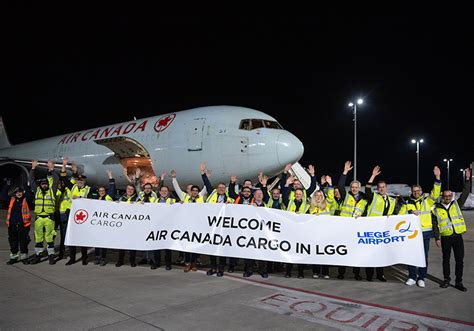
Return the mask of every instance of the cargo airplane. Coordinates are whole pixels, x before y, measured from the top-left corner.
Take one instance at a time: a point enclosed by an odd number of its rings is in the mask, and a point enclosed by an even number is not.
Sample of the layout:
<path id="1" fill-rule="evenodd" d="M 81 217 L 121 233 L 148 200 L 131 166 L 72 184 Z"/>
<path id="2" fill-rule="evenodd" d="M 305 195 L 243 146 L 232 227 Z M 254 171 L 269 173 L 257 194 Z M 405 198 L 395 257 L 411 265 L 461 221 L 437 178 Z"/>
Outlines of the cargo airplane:
<path id="1" fill-rule="evenodd" d="M 129 175 L 140 169 L 142 183 L 154 181 L 164 171 L 176 170 L 179 182 L 184 185 L 188 183 L 202 184 L 199 168 L 200 162 L 205 162 L 212 172 L 211 179 L 212 183 L 228 182 L 229 176 L 235 175 L 242 179 L 246 178 L 255 179 L 260 170 L 270 176 L 278 175 L 286 164 L 296 162 L 302 157 L 304 150 L 302 142 L 294 135 L 286 130 L 272 117 L 262 112 L 249 108 L 230 106 L 209 106 L 125 122 L 20 144 L 12 146 L 9 142 L 5 128 L 0 117 L 0 176 L 13 178 L 16 185 L 25 185 L 28 180 L 27 174 L 33 160 L 38 160 L 41 167 L 45 170 L 48 159 L 54 160 L 56 168 L 60 168 L 64 157 L 68 157 L 70 164 L 77 164 L 79 171 L 85 174 L 90 185 L 108 182 L 105 170 L 112 170 L 119 187 L 124 187 L 127 182 L 124 173 L 124 168 Z"/>

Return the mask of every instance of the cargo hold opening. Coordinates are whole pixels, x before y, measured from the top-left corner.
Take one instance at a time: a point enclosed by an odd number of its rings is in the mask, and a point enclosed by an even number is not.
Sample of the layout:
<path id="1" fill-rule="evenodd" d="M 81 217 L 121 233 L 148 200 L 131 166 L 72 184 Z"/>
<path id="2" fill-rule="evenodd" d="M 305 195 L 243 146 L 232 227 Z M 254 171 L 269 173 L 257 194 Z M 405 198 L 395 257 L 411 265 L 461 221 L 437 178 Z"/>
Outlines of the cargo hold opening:
<path id="1" fill-rule="evenodd" d="M 94 141 L 98 144 L 106 147 L 113 151 L 115 156 L 119 159 L 123 168 L 126 169 L 128 176 L 134 175 L 138 173 L 140 174 L 140 184 L 141 186 L 146 183 L 151 183 L 154 187 L 158 186 L 158 179 L 154 172 L 150 155 L 143 145 L 131 138 L 127 137 L 115 137 Z"/>

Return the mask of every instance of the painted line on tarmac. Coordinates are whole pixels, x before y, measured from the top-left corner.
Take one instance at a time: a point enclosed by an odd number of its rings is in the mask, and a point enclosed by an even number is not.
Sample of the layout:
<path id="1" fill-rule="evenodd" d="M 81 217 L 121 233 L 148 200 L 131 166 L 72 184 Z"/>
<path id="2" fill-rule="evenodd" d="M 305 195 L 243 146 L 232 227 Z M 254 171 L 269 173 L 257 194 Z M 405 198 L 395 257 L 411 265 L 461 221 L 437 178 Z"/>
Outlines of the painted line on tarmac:
<path id="1" fill-rule="evenodd" d="M 383 310 L 401 313 L 399 315 L 422 317 L 427 320 L 440 321 L 447 322 L 442 324 L 444 328 L 449 326 L 452 329 L 463 329 L 458 326 L 467 326 L 474 327 L 474 322 L 460 320 L 447 317 L 437 316 L 427 313 L 412 311 L 411 310 L 374 303 L 366 302 L 359 300 L 337 296 L 327 294 L 311 290 L 292 287 L 253 279 L 245 278 L 226 273 L 224 278 L 230 279 L 248 284 L 250 284 L 275 290 L 283 290 L 291 292 L 301 293 L 312 296 L 322 297 L 324 301 L 333 302 L 326 299 L 338 300 L 340 306 L 354 306 L 359 305 L 366 306 L 366 309 L 373 311 L 375 307 L 379 314 L 383 314 Z M 203 269 L 198 271 L 202 273 L 207 273 Z M 259 299 L 259 301 L 264 300 L 267 298 Z M 394 315 L 393 314 L 384 314 L 387 315 Z"/>

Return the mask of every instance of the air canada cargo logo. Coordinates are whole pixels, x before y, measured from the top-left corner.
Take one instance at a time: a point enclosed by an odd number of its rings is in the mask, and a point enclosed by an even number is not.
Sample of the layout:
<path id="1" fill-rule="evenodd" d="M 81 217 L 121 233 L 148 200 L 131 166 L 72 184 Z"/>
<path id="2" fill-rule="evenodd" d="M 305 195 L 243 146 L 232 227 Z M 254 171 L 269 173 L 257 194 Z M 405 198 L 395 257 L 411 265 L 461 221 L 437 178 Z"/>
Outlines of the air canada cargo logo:
<path id="1" fill-rule="evenodd" d="M 154 130 L 159 133 L 160 132 L 164 131 L 167 127 L 168 128 L 175 118 L 176 116 L 177 115 L 173 113 L 162 117 L 158 119 L 154 126 Z"/>
<path id="2" fill-rule="evenodd" d="M 80 209 L 76 211 L 74 215 L 74 219 L 75 223 L 80 224 L 86 222 L 89 216 L 87 211 L 83 209 Z"/>
<path id="3" fill-rule="evenodd" d="M 379 232 L 381 231 L 369 232 L 357 232 L 358 244 L 371 245 L 384 245 L 393 243 L 398 242 L 404 242 L 408 239 L 414 239 L 418 234 L 418 230 L 411 230 L 411 223 L 408 223 L 402 219 L 395 227 L 396 234 L 392 234 L 388 231 Z"/>

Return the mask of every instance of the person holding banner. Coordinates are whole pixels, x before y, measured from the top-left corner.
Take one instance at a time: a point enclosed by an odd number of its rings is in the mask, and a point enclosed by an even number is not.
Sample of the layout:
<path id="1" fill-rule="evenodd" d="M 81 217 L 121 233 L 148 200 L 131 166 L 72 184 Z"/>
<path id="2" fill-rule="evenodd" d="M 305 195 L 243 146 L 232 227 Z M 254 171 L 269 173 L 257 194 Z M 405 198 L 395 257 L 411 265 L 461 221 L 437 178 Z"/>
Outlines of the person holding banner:
<path id="1" fill-rule="evenodd" d="M 346 161 L 344 165 L 344 169 L 337 186 L 340 193 L 340 201 L 341 201 L 338 215 L 342 217 L 359 217 L 363 215 L 367 205 L 367 201 L 363 192 L 360 192 L 361 184 L 358 180 L 353 180 L 350 184 L 350 189 L 347 193 L 345 188 L 347 175 L 353 168 L 351 162 L 352 161 Z M 339 266 L 337 279 L 344 279 L 344 275 L 346 270 L 346 266 Z M 353 267 L 354 280 L 362 280 L 359 267 Z"/>
<path id="2" fill-rule="evenodd" d="M 330 207 L 331 203 L 334 199 L 334 188 L 332 185 L 332 180 L 330 176 L 325 176 L 325 181 L 328 185 L 327 190 L 327 194 L 328 198 L 326 199 L 323 191 L 319 190 L 315 191 L 311 199 L 310 207 L 308 213 L 316 216 L 321 215 L 331 215 Z M 313 274 L 313 278 L 317 279 L 321 276 L 326 279 L 330 279 L 329 272 L 329 265 L 313 265 L 312 268 Z"/>
<path id="3" fill-rule="evenodd" d="M 298 188 L 291 192 L 290 186 L 295 180 L 293 176 L 289 176 L 283 189 L 283 203 L 287 206 L 287 211 L 291 211 L 298 214 L 305 214 L 309 209 L 309 205 L 305 197 L 302 189 Z M 291 274 L 293 266 L 291 263 L 286 263 L 286 271 L 285 278 L 291 278 Z M 304 278 L 304 264 L 298 264 L 298 278 Z M 291 193 L 294 193 L 293 198 L 291 198 Z"/>
<path id="4" fill-rule="evenodd" d="M 471 184 L 471 171 L 468 167 L 465 171 L 465 178 L 463 190 L 458 200 L 453 199 L 453 192 L 449 190 L 445 190 L 442 195 L 442 201 L 435 204 L 433 211 L 433 227 L 438 227 L 442 239 L 436 238 L 436 245 L 442 249 L 443 267 L 443 272 L 444 280 L 440 287 L 445 288 L 449 287 L 450 281 L 450 263 L 451 249 L 452 247 L 455 259 L 455 288 L 466 293 L 467 289 L 462 283 L 463 271 L 464 245 L 462 236 L 467 230 L 464 218 L 461 209 L 468 197 Z"/>
<path id="5" fill-rule="evenodd" d="M 66 187 L 70 189 L 71 193 L 71 200 L 82 198 L 91 198 L 93 193 L 90 186 L 86 185 L 86 176 L 78 173 L 78 169 L 76 164 L 72 164 L 71 168 L 72 170 L 72 177 L 67 179 L 67 174 L 65 166 L 64 159 L 62 169 L 60 173 L 61 179 Z M 74 264 L 76 261 L 76 246 L 69 246 L 69 254 L 70 258 L 66 265 L 68 266 Z M 81 251 L 82 265 L 88 265 L 87 247 L 81 247 Z"/>
<path id="6" fill-rule="evenodd" d="M 406 204 L 402 205 L 399 214 L 413 214 L 420 217 L 421 227 L 423 236 L 424 250 L 426 261 L 426 267 L 422 267 L 418 268 L 414 266 L 408 266 L 409 276 L 408 274 L 408 279 L 405 283 L 408 287 L 416 284 L 423 289 L 425 286 L 425 278 L 427 273 L 428 261 L 428 253 L 431 238 L 439 237 L 439 231 L 437 227 L 433 228 L 431 211 L 433 206 L 438 200 L 440 196 L 441 186 L 441 171 L 436 165 L 433 170 L 435 177 L 435 181 L 430 194 L 425 196 L 420 185 L 413 185 L 411 189 L 411 195 Z"/>
<path id="7" fill-rule="evenodd" d="M 159 196 L 157 200 L 154 202 L 158 203 L 162 203 L 173 204 L 176 202 L 175 199 L 171 198 L 170 195 L 169 188 L 166 186 L 162 186 L 160 189 Z M 156 250 L 154 251 L 153 252 L 153 256 L 154 264 L 151 265 L 151 269 L 156 269 L 161 263 L 161 250 Z M 172 269 L 171 264 L 171 260 L 172 254 L 171 250 L 167 249 L 164 250 L 165 258 L 165 268 L 166 270 L 170 270 Z"/>
<path id="8" fill-rule="evenodd" d="M 254 190 L 254 198 L 251 206 L 267 208 L 267 206 L 264 200 L 264 194 L 261 188 Z M 248 277 L 252 276 L 253 272 L 253 268 L 255 261 L 252 259 L 245 259 L 245 263 L 243 277 L 247 278 Z M 256 262 L 258 263 L 259 273 L 262 278 L 268 278 L 268 273 L 267 268 L 268 264 L 267 261 L 259 260 Z M 267 178 L 262 178 L 261 182 L 265 187 L 266 185 Z M 246 186 L 242 189 L 248 189 Z"/>
<path id="9" fill-rule="evenodd" d="M 115 179 L 113 178 L 112 171 L 108 170 L 107 169 L 107 173 L 109 181 L 109 187 L 107 188 L 103 185 L 99 185 L 97 189 L 97 194 L 93 194 L 93 199 L 105 201 L 114 201 L 115 197 L 116 191 Z M 107 252 L 107 248 L 95 248 L 95 257 L 94 264 L 97 265 L 104 266 L 107 264 L 106 257 Z"/>
<path id="10" fill-rule="evenodd" d="M 212 185 L 206 173 L 206 166 L 204 163 L 200 163 L 200 168 L 202 179 L 207 191 L 210 193 L 206 201 L 208 203 L 233 203 L 234 201 L 229 195 L 226 190 L 226 185 L 223 183 L 219 183 L 215 189 L 213 189 Z M 224 267 L 226 263 L 226 257 L 218 257 L 219 261 L 217 262 L 217 256 L 210 256 L 210 268 L 207 272 L 208 277 L 214 274 L 221 278 L 224 274 Z"/>
<path id="11" fill-rule="evenodd" d="M 189 191 L 189 195 L 184 196 L 184 201 L 181 202 L 183 203 L 204 203 L 204 199 L 203 198 L 200 194 L 200 189 L 197 185 L 192 185 L 191 189 Z M 193 271 L 193 272 L 197 271 L 196 261 L 197 259 L 197 254 L 195 253 L 185 252 L 184 255 L 184 264 L 185 262 L 184 272 L 186 272 Z M 172 172 L 172 176 L 173 176 L 173 170 Z M 177 174 L 175 173 L 174 173 L 175 176 Z"/>
<path id="12" fill-rule="evenodd" d="M 155 191 L 153 191 L 153 187 L 151 183 L 145 183 L 143 186 L 143 190 L 139 192 L 137 200 L 137 202 L 144 203 L 155 203 L 158 197 Z M 144 264 L 150 264 L 150 268 L 153 270 L 157 268 L 157 265 L 154 260 L 154 257 L 152 257 L 152 251 L 145 251 L 144 254 L 143 258 L 138 262 L 139 265 Z"/>
<path id="13" fill-rule="evenodd" d="M 387 183 L 383 180 L 378 181 L 377 186 L 377 192 L 372 192 L 372 185 L 374 180 L 381 172 L 380 167 L 376 166 L 373 170 L 370 178 L 365 188 L 367 200 L 368 207 L 367 212 L 367 217 L 387 216 L 394 215 L 397 202 L 395 198 L 388 196 L 387 191 Z M 382 282 L 386 282 L 386 279 L 384 275 L 384 267 L 377 267 L 376 270 L 377 279 Z M 366 268 L 367 281 L 372 281 L 374 273 L 374 268 Z"/>
<path id="14" fill-rule="evenodd" d="M 118 200 L 118 202 L 133 203 L 137 201 L 138 197 L 136 193 L 135 185 L 129 184 L 126 187 L 126 191 L 124 195 L 121 196 Z M 118 253 L 118 260 L 116 264 L 115 265 L 116 267 L 120 267 L 124 264 L 125 250 L 119 250 Z M 137 266 L 136 261 L 136 252 L 135 250 L 131 250 L 129 251 L 130 257 L 130 263 L 131 267 L 135 267 Z"/>

